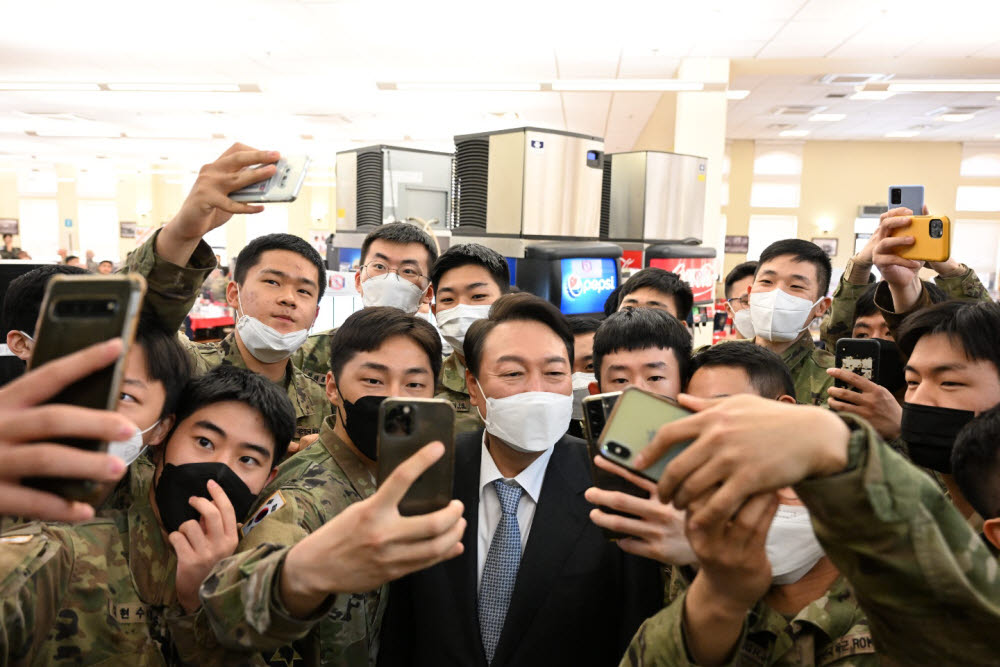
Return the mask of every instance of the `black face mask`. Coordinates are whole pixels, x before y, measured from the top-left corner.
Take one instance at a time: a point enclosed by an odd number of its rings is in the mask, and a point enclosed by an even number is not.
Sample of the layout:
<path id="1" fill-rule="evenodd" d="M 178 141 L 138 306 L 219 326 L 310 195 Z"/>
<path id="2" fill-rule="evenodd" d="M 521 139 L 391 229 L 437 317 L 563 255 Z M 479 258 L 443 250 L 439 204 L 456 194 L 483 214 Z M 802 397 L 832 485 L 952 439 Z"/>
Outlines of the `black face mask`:
<path id="1" fill-rule="evenodd" d="M 347 434 L 360 452 L 373 461 L 377 459 L 377 442 L 379 407 L 387 396 L 363 396 L 353 403 L 343 397 L 343 404 L 345 416 L 344 426 Z"/>
<path id="2" fill-rule="evenodd" d="M 974 416 L 974 412 L 908 403 L 904 403 L 902 412 L 901 435 L 908 447 L 911 460 L 916 464 L 943 473 L 951 474 L 951 454 L 958 433 Z"/>
<path id="3" fill-rule="evenodd" d="M 225 464 L 216 462 L 192 463 L 176 466 L 172 464 L 165 464 L 155 489 L 155 498 L 162 522 L 168 533 L 176 531 L 186 521 L 200 519 L 201 514 L 187 502 L 193 495 L 211 500 L 207 487 L 208 480 L 214 480 L 219 484 L 233 506 L 237 521 L 242 521 L 250 510 L 256 498 L 240 477 Z"/>

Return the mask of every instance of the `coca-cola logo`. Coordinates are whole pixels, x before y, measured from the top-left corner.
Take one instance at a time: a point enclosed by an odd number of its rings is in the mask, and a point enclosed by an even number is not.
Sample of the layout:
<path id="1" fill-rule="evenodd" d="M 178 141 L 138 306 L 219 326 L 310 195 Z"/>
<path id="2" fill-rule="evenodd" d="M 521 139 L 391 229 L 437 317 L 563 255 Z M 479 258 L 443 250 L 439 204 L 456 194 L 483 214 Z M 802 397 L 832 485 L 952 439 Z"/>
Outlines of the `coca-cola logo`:
<path id="1" fill-rule="evenodd" d="M 676 274 L 683 280 L 689 284 L 693 289 L 714 287 L 716 280 L 716 272 L 714 262 L 702 260 L 695 260 L 698 264 L 688 267 L 685 263 L 689 260 L 678 260 L 677 264 L 668 270 Z"/>

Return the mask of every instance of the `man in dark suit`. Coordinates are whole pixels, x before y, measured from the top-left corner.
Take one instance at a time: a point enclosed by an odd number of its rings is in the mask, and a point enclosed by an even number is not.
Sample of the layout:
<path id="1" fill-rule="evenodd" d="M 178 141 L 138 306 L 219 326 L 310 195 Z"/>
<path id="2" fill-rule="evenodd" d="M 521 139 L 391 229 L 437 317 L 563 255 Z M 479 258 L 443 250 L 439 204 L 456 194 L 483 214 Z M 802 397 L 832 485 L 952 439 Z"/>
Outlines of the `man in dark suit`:
<path id="1" fill-rule="evenodd" d="M 462 556 L 392 583 L 381 639 L 379 665 L 491 666 L 616 665 L 639 624 L 662 606 L 662 583 L 656 563 L 625 554 L 588 519 L 592 506 L 582 494 L 592 484 L 584 442 L 565 434 L 572 410 L 573 337 L 565 317 L 551 303 L 524 293 L 502 296 L 494 304 L 488 318 L 474 323 L 464 338 L 470 400 L 484 418 L 485 431 L 460 435 L 456 444 L 454 496 L 464 502 L 467 525 Z"/>

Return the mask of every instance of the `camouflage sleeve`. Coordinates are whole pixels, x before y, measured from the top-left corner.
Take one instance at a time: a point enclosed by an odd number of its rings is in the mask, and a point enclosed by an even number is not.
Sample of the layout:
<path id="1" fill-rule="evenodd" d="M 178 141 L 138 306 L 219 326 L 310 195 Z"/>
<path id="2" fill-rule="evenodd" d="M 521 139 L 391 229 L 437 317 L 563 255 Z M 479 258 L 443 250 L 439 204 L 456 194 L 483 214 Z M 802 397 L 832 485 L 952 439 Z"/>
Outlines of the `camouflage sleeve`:
<path id="1" fill-rule="evenodd" d="M 642 624 L 630 643 L 619 667 L 660 667 L 691 666 L 695 664 L 690 657 L 687 640 L 683 626 L 683 611 L 686 598 L 685 590 L 667 607 L 648 619 Z M 736 643 L 737 647 L 743 644 L 746 638 L 748 625 L 745 620 L 741 636 Z M 740 651 L 733 649 L 733 659 L 725 665 L 735 665 Z"/>
<path id="2" fill-rule="evenodd" d="M 866 422 L 845 414 L 844 419 L 852 427 L 848 467 L 842 474 L 802 482 L 794 488 L 810 510 L 815 533 L 840 572 L 848 579 L 869 622 L 880 653 L 903 664 L 990 664 L 996 661 L 996 631 L 1000 624 L 1000 567 L 980 537 L 970 529 L 963 517 L 943 495 L 933 480 L 889 448 Z"/>
<path id="3" fill-rule="evenodd" d="M 141 274 L 147 281 L 147 291 L 145 296 L 144 309 L 158 317 L 169 330 L 179 329 L 198 296 L 201 285 L 216 265 L 214 253 L 205 241 L 200 241 L 187 266 L 183 267 L 171 263 L 157 255 L 154 250 L 156 241 L 161 230 L 157 230 L 144 244 L 129 254 L 121 272 Z"/>
<path id="4" fill-rule="evenodd" d="M 832 304 L 829 313 L 829 317 L 824 319 L 821 329 L 821 339 L 825 344 L 827 350 L 833 353 L 838 339 L 851 336 L 855 309 L 858 300 L 862 293 L 867 289 L 868 285 L 857 285 L 846 280 L 846 276 L 842 276 L 833 296 Z"/>
<path id="5" fill-rule="evenodd" d="M 193 614 L 187 614 L 182 608 L 176 607 L 168 610 L 164 615 L 172 644 L 182 665 L 265 665 L 257 652 L 253 650 L 233 651 L 222 647 L 211 628 L 207 616 L 202 609 Z"/>
<path id="6" fill-rule="evenodd" d="M 962 267 L 966 269 L 964 273 L 957 276 L 949 277 L 935 276 L 934 281 L 946 294 L 950 298 L 963 300 L 982 301 L 988 302 L 992 301 L 987 290 L 973 269 L 969 268 L 963 264 Z"/>
<path id="7" fill-rule="evenodd" d="M 328 330 L 309 335 L 306 341 L 291 357 L 292 364 L 310 378 L 325 386 L 326 375 L 330 368 L 330 343 L 335 330 Z"/>
<path id="8" fill-rule="evenodd" d="M 927 290 L 922 289 L 916 303 L 910 310 L 900 313 L 895 312 L 891 306 L 892 299 L 888 283 L 884 281 L 879 283 L 875 293 L 875 303 L 882 315 L 894 339 L 896 338 L 900 326 L 905 318 L 910 314 L 930 305 L 931 301 Z"/>
<path id="9" fill-rule="evenodd" d="M 53 625 L 70 582 L 74 559 L 71 545 L 55 539 L 45 531 L 39 522 L 18 527 L 0 537 L 0 665 L 13 664 L 31 664 L 31 657 L 46 639 Z"/>

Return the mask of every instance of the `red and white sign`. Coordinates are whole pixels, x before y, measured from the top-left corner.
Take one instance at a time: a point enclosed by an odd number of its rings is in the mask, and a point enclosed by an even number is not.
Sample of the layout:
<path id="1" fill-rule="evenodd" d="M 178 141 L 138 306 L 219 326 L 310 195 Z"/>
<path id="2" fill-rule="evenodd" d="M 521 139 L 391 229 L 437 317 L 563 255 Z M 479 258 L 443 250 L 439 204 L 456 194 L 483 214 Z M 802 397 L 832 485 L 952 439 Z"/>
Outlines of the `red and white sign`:
<path id="1" fill-rule="evenodd" d="M 624 250 L 621 262 L 621 271 L 626 275 L 640 270 L 643 265 L 643 251 L 639 250 Z"/>
<path id="2" fill-rule="evenodd" d="M 676 274 L 690 286 L 693 292 L 695 304 L 710 303 L 714 300 L 714 294 L 717 277 L 716 258 L 689 258 L 654 258 L 650 260 L 650 266 L 663 269 Z"/>

